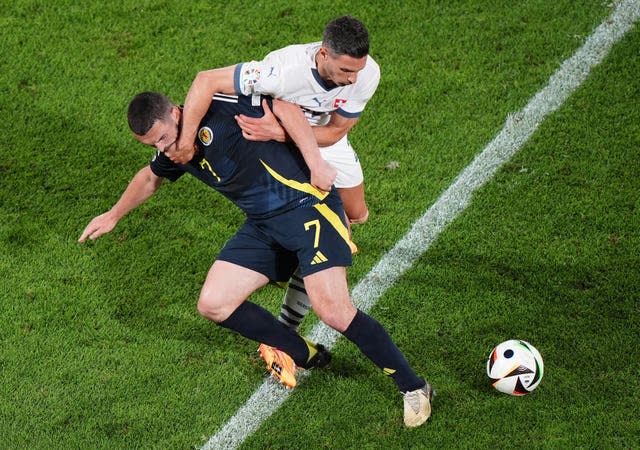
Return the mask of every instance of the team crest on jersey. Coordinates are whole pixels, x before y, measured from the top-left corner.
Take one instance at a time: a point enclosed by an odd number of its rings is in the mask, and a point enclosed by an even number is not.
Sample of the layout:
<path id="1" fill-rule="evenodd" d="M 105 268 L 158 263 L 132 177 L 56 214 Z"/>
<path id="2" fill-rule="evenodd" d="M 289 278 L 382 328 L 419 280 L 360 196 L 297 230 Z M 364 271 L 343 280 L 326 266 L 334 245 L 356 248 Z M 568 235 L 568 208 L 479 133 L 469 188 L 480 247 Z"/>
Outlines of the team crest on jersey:
<path id="1" fill-rule="evenodd" d="M 346 99 L 342 99 L 336 98 L 334 102 L 333 108 L 336 109 L 340 108 L 341 106 L 347 102 L 347 100 Z"/>
<path id="2" fill-rule="evenodd" d="M 210 145 L 213 139 L 213 137 L 212 130 L 208 127 L 203 127 L 199 130 L 198 135 L 198 137 L 200 141 L 201 141 L 203 145 L 208 146 Z"/>

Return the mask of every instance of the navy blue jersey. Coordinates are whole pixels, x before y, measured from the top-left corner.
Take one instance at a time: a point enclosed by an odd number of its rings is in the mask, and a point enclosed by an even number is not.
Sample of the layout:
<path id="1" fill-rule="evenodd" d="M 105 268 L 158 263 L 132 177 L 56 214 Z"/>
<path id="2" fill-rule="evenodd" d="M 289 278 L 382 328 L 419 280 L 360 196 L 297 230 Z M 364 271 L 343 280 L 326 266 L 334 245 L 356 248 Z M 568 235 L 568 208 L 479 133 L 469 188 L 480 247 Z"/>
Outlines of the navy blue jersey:
<path id="1" fill-rule="evenodd" d="M 243 136 L 234 116 L 240 114 L 259 118 L 264 114 L 259 97 L 216 95 L 199 126 L 196 155 L 188 164 L 175 164 L 161 152 L 157 152 L 149 166 L 155 175 L 175 181 L 186 172 L 191 174 L 219 192 L 241 208 L 249 218 L 266 218 L 300 206 L 312 206 L 327 196 L 310 184 L 310 172 L 299 150 L 293 145 L 273 141 L 263 142 L 248 141 Z"/>

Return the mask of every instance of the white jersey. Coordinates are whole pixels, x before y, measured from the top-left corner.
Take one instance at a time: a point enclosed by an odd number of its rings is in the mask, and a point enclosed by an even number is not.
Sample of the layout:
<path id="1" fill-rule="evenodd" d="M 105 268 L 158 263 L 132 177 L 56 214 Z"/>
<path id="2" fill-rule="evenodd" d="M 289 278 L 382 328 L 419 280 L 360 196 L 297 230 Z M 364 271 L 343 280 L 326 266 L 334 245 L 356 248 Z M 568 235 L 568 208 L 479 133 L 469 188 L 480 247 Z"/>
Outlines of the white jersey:
<path id="1" fill-rule="evenodd" d="M 344 86 L 328 86 L 321 78 L 316 67 L 315 56 L 321 46 L 321 41 L 317 43 L 293 45 L 271 52 L 261 61 L 254 61 L 238 64 L 234 76 L 235 92 L 246 95 L 263 94 L 301 105 L 311 125 L 325 125 L 329 120 L 329 113 L 334 111 L 347 118 L 358 118 L 376 90 L 380 79 L 379 65 L 369 55 L 365 66 L 358 74 L 356 83 Z"/>

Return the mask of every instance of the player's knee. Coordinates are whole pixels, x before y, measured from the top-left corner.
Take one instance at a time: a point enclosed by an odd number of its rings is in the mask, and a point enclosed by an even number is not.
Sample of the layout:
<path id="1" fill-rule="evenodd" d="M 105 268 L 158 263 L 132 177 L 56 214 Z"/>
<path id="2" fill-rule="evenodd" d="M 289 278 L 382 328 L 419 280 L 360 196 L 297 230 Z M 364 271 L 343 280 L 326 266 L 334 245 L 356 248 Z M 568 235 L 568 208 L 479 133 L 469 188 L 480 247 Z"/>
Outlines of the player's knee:
<path id="1" fill-rule="evenodd" d="M 357 217 L 355 217 L 349 216 L 349 220 L 350 224 L 362 224 L 366 222 L 368 218 L 369 214 L 369 209 L 365 206 L 363 209 L 357 212 Z"/>
<path id="2" fill-rule="evenodd" d="M 328 326 L 334 329 L 339 332 L 345 331 L 343 330 L 342 330 L 340 317 L 336 314 L 326 313 L 328 314 L 323 314 L 319 315 L 320 320 L 326 324 Z"/>
<path id="3" fill-rule="evenodd" d="M 319 318 L 328 326 L 341 333 L 345 331 L 348 327 L 356 313 L 355 307 L 350 308 L 330 308 L 314 309 Z"/>
<path id="4" fill-rule="evenodd" d="M 224 321 L 226 318 L 224 309 L 220 307 L 218 302 L 211 298 L 205 295 L 201 294 L 198 301 L 197 305 L 197 309 L 200 315 L 211 321 L 218 323 Z"/>

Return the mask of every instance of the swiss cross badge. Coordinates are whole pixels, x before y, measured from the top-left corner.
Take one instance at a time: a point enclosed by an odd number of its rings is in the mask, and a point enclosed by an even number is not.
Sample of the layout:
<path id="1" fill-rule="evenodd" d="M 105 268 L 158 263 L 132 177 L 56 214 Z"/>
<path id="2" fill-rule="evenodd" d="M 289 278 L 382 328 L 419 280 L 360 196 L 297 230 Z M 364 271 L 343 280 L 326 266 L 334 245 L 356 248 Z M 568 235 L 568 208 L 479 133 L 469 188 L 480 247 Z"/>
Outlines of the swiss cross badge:
<path id="1" fill-rule="evenodd" d="M 336 109 L 340 108 L 343 104 L 345 104 L 347 100 L 345 99 L 341 99 L 337 98 L 339 99 L 335 99 L 333 107 Z"/>

